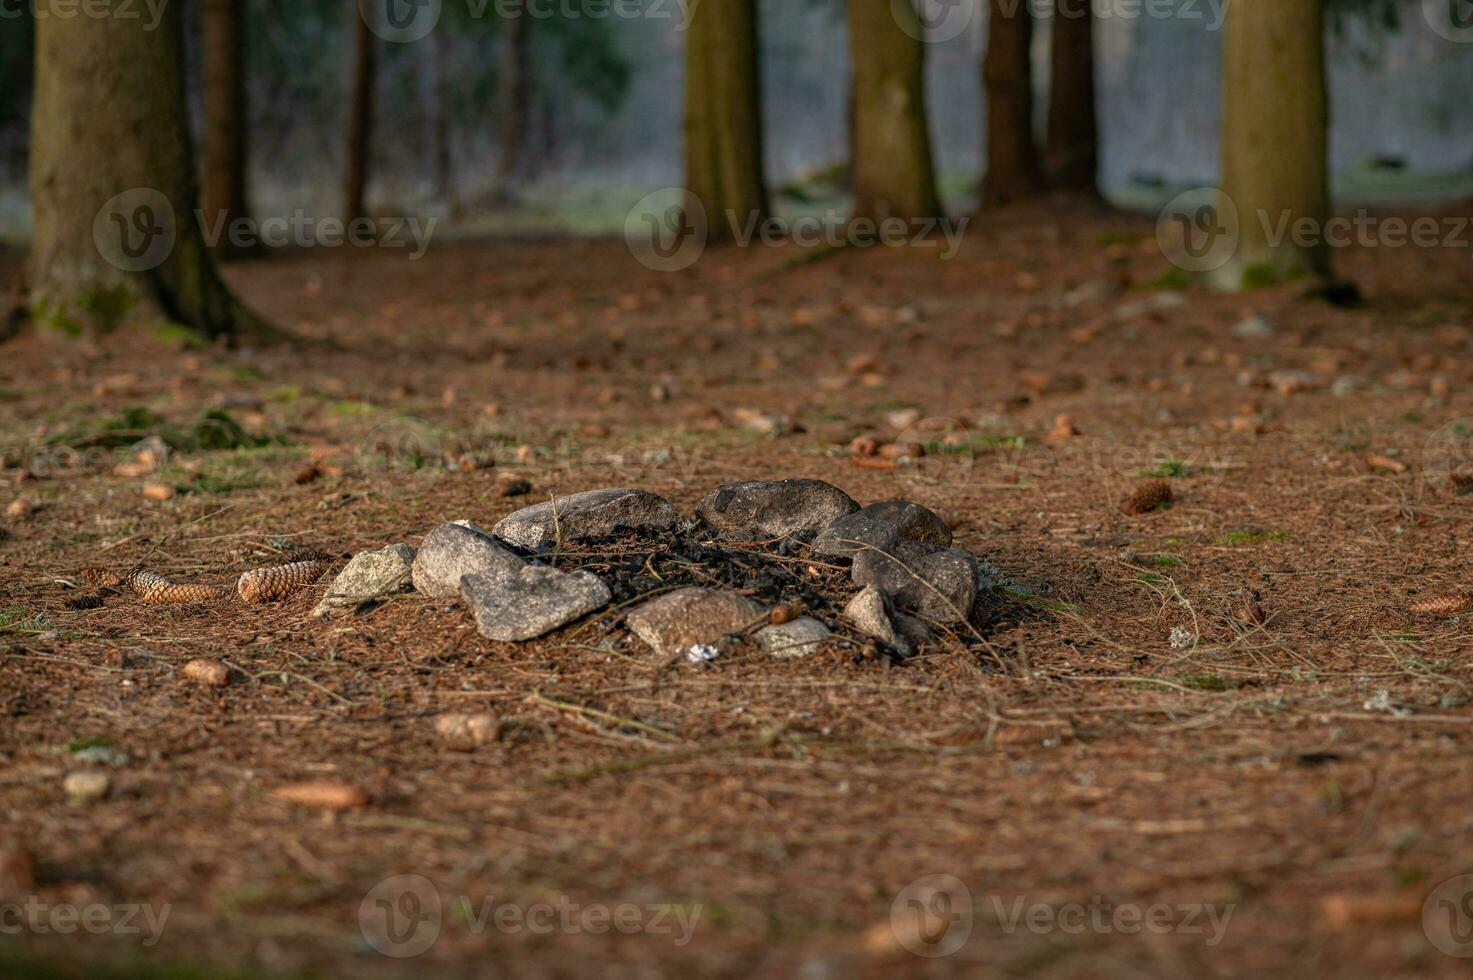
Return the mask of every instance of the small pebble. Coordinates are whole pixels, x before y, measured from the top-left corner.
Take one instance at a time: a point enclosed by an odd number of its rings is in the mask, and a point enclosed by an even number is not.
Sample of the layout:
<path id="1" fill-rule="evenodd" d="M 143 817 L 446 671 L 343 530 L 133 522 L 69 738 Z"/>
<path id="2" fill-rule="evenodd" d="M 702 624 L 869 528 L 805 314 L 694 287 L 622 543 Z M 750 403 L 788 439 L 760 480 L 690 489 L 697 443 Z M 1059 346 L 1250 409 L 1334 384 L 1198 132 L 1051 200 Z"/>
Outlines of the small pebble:
<path id="1" fill-rule="evenodd" d="M 186 663 L 182 669 L 183 676 L 206 686 L 222 688 L 230 684 L 230 669 L 222 662 L 212 659 L 195 659 Z"/>
<path id="2" fill-rule="evenodd" d="M 68 773 L 65 777 L 63 787 L 68 799 L 74 804 L 87 804 L 97 802 L 105 798 L 111 789 L 111 779 L 106 773 L 90 770 L 79 770 Z"/>
<path id="3" fill-rule="evenodd" d="M 480 746 L 497 741 L 500 735 L 500 725 L 495 716 L 487 713 L 472 714 L 443 714 L 435 720 L 435 733 L 450 748 L 462 751 L 470 751 Z"/>
<path id="4" fill-rule="evenodd" d="M 176 492 L 174 488 L 165 484 L 148 484 L 143 489 L 142 493 L 145 499 L 155 502 L 162 502 L 170 500 L 176 496 Z"/>

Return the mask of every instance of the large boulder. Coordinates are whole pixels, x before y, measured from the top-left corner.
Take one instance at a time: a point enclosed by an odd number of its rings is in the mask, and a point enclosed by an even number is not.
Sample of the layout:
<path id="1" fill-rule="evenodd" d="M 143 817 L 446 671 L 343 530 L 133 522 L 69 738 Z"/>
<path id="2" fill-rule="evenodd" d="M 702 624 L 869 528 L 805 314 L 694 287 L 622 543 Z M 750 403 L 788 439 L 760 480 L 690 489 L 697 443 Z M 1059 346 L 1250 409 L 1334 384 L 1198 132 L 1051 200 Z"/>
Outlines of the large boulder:
<path id="1" fill-rule="evenodd" d="M 939 516 L 923 506 L 907 501 L 888 501 L 870 505 L 837 520 L 824 529 L 813 542 L 812 550 L 815 554 L 832 557 L 851 557 L 869 548 L 891 551 L 904 542 L 935 548 L 948 548 L 952 540 L 952 531 Z"/>
<path id="2" fill-rule="evenodd" d="M 738 633 L 756 624 L 767 611 L 763 605 L 738 593 L 700 588 L 685 588 L 657 597 L 633 609 L 625 619 L 631 631 L 662 656 L 673 656 L 699 644 L 714 644 L 724 635 Z"/>
<path id="3" fill-rule="evenodd" d="M 755 481 L 730 484 L 716 489 L 697 504 L 696 514 L 712 528 L 727 535 L 756 539 L 791 537 L 810 538 L 840 518 L 860 510 L 858 503 L 841 490 L 823 481 L 808 479 L 791 479 L 779 481 Z"/>
<path id="4" fill-rule="evenodd" d="M 611 536 L 626 531 L 664 531 L 678 526 L 681 518 L 673 504 L 661 497 L 641 490 L 611 487 L 558 498 L 522 509 L 506 517 L 493 528 L 493 534 L 504 541 L 529 551 L 540 552 L 560 541 L 570 543 Z"/>
<path id="5" fill-rule="evenodd" d="M 457 522 L 442 525 L 431 531 L 421 544 L 412 566 L 412 584 L 417 591 L 434 598 L 442 598 L 459 595 L 462 576 L 472 573 L 493 570 L 514 570 L 525 564 L 524 560 L 470 522 Z"/>
<path id="6" fill-rule="evenodd" d="M 600 578 L 586 571 L 563 572 L 547 566 L 525 564 L 520 567 L 503 567 L 467 574 L 460 580 L 460 592 L 474 614 L 479 632 L 488 639 L 503 642 L 520 642 L 540 637 L 606 605 L 611 599 L 610 589 Z"/>

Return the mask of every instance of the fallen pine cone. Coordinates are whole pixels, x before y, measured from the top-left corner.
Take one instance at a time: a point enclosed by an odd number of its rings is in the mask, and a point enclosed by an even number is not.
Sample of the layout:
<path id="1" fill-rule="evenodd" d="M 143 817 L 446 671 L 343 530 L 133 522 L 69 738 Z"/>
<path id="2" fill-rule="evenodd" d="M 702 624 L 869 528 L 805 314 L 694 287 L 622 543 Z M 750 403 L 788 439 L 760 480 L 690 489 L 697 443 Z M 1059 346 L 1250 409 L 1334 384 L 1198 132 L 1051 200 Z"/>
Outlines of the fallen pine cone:
<path id="1" fill-rule="evenodd" d="M 213 601 L 224 596 L 223 590 L 213 586 L 174 583 L 155 573 L 136 568 L 123 575 L 117 584 L 125 587 L 141 598 L 144 603 L 154 605 L 196 604 Z M 110 583 L 112 576 L 104 574 L 101 578 Z"/>
<path id="2" fill-rule="evenodd" d="M 370 796 L 358 788 L 342 782 L 327 780 L 282 786 L 272 791 L 272 796 L 284 801 L 301 805 L 333 810 L 351 809 L 366 806 Z"/>
<path id="3" fill-rule="evenodd" d="M 1260 602 L 1258 594 L 1254 593 L 1233 609 L 1234 618 L 1241 622 L 1251 625 L 1260 626 L 1267 624 L 1268 616 Z"/>
<path id="4" fill-rule="evenodd" d="M 1171 485 L 1163 480 L 1153 480 L 1140 484 L 1124 504 L 1125 513 L 1135 516 L 1145 515 L 1173 502 L 1174 494 Z"/>
<path id="5" fill-rule="evenodd" d="M 1473 594 L 1462 590 L 1457 590 L 1446 594 L 1418 602 L 1411 606 L 1411 613 L 1443 616 L 1453 615 L 1464 611 L 1473 605 Z"/>
<path id="6" fill-rule="evenodd" d="M 194 659 L 185 664 L 181 672 L 184 677 L 210 687 L 223 687 L 228 686 L 230 679 L 230 670 L 225 664 L 217 660 L 209 659 Z"/>
<path id="7" fill-rule="evenodd" d="M 771 611 L 769 619 L 772 625 L 782 625 L 793 621 L 798 615 L 797 611 L 791 604 L 783 603 L 774 607 Z"/>
<path id="8" fill-rule="evenodd" d="M 284 598 L 298 590 L 314 583 L 328 567 L 328 562 L 320 560 L 307 560 L 285 565 L 262 568 L 242 574 L 237 585 L 237 590 L 242 600 L 250 605 Z"/>

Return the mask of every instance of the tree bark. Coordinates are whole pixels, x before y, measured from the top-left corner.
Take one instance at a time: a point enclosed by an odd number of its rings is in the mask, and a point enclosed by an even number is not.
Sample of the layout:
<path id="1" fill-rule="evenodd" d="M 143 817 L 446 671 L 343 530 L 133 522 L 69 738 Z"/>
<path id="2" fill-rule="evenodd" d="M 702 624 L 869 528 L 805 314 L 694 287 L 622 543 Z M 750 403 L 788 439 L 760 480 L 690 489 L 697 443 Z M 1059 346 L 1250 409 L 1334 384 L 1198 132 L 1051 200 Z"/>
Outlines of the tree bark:
<path id="1" fill-rule="evenodd" d="M 685 94 L 685 146 L 687 189 L 704 208 L 709 240 L 718 241 L 729 237 L 747 222 L 766 219 L 769 209 L 764 174 L 756 0 L 703 0 L 693 8 L 687 39 Z"/>
<path id="2" fill-rule="evenodd" d="M 983 70 L 983 77 L 987 109 L 987 170 L 982 183 L 981 194 L 983 206 L 1001 206 L 1041 193 L 1045 186 L 1034 131 L 1030 48 L 1034 28 L 1027 0 L 991 0 L 988 47 Z"/>
<path id="3" fill-rule="evenodd" d="M 454 161 L 454 126 L 453 97 L 449 65 L 451 47 L 449 31 L 441 30 L 434 34 L 430 68 L 433 157 L 433 169 L 436 193 L 444 201 L 452 217 L 459 216 L 460 204 Z"/>
<path id="4" fill-rule="evenodd" d="M 889 217 L 920 219 L 941 216 L 941 207 L 936 186 L 926 110 L 924 68 L 924 49 L 917 17 L 909 34 L 895 18 L 902 13 L 915 17 L 909 4 L 892 4 L 890 0 L 849 0 L 848 11 L 853 82 L 852 180 L 854 193 L 853 216 L 878 220 Z"/>
<path id="5" fill-rule="evenodd" d="M 1051 188 L 1097 196 L 1098 136 L 1093 40 L 1094 30 L 1091 0 L 1056 0 L 1052 32 L 1051 85 L 1044 160 L 1046 175 Z"/>
<path id="6" fill-rule="evenodd" d="M 182 13 L 178 3 L 165 4 L 156 30 L 144 30 L 142 19 L 119 16 L 38 19 L 30 171 L 33 229 L 28 277 L 31 314 L 38 322 L 72 332 L 138 321 L 170 320 L 207 337 L 271 334 L 271 328 L 239 303 L 219 278 L 195 217 L 200 197 L 184 90 Z M 126 0 L 110 0 L 120 14 Z"/>
<path id="7" fill-rule="evenodd" d="M 203 226 L 224 231 L 215 243 L 216 255 L 227 256 L 239 253 L 227 231 L 234 220 L 248 216 L 248 109 L 242 0 L 204 0 L 202 11 L 202 50 L 204 102 Z"/>
<path id="8" fill-rule="evenodd" d="M 1224 97 L 1222 131 L 1222 190 L 1219 213 L 1236 212 L 1239 239 L 1235 255 L 1211 277 L 1218 287 L 1236 291 L 1251 285 L 1286 279 L 1308 272 L 1329 278 L 1332 254 L 1323 234 L 1330 209 L 1327 167 L 1328 102 L 1324 48 L 1324 13 L 1322 0 L 1237 0 L 1229 6 L 1224 43 Z M 1294 225 L 1307 219 L 1316 233 L 1313 240 L 1295 240 Z M 1277 246 L 1270 241 L 1282 229 L 1286 231 Z"/>
<path id="9" fill-rule="evenodd" d="M 498 81 L 498 140 L 500 152 L 496 177 L 499 193 L 507 197 L 528 175 L 527 135 L 530 124 L 530 60 L 529 56 L 531 21 L 524 0 L 511 0 L 502 24 L 501 53 Z"/>
<path id="10" fill-rule="evenodd" d="M 351 221 L 366 215 L 366 193 L 372 147 L 377 66 L 377 38 L 360 12 L 356 0 L 347 0 L 355 30 L 355 51 L 349 111 L 347 156 L 344 192 L 344 220 Z"/>

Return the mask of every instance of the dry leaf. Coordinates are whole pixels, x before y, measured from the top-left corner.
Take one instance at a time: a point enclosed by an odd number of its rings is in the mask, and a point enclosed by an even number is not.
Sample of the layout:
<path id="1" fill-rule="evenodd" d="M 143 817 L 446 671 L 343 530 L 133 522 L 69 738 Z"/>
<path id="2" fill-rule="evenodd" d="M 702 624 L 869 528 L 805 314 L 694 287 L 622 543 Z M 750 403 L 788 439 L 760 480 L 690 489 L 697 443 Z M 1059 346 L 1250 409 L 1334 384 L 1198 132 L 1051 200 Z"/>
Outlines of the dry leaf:
<path id="1" fill-rule="evenodd" d="M 334 810 L 350 809 L 366 806 L 371 798 L 361 789 L 339 781 L 323 780 L 282 786 L 272 791 L 271 795 L 280 800 L 305 806 Z"/>
<path id="2" fill-rule="evenodd" d="M 176 495 L 176 490 L 171 486 L 164 484 L 149 484 L 143 487 L 142 493 L 145 499 L 155 502 L 163 502 L 173 499 Z"/>

